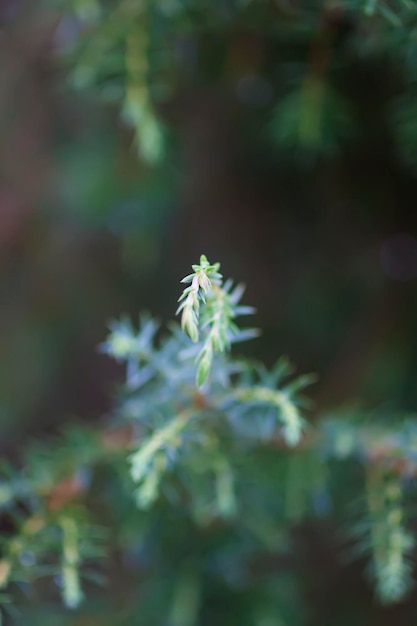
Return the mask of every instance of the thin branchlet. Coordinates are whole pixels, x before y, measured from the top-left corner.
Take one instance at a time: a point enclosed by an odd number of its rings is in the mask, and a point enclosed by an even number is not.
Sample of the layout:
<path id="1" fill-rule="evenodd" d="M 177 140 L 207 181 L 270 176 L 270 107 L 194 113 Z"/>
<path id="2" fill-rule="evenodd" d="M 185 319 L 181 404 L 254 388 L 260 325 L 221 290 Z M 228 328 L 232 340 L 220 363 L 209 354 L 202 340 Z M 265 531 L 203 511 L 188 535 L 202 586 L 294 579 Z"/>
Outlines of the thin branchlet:
<path id="1" fill-rule="evenodd" d="M 261 406 L 268 406 L 272 407 L 276 410 L 278 419 L 282 426 L 282 431 L 286 444 L 291 447 L 296 446 L 300 441 L 305 423 L 295 403 L 289 394 L 284 391 L 267 387 L 259 386 L 237 388 L 234 393 L 236 400 L 242 402 L 259 404 Z"/>
<path id="2" fill-rule="evenodd" d="M 231 344 L 231 334 L 237 330 L 232 321 L 236 315 L 229 294 L 225 289 L 215 286 L 211 291 L 210 297 L 207 301 L 201 316 L 201 321 L 202 329 L 205 333 L 203 346 L 198 356 L 197 381 L 197 386 L 202 386 L 207 379 L 212 366 L 213 358 L 215 353 L 221 353 L 229 349 Z"/>
<path id="3" fill-rule="evenodd" d="M 222 353 L 230 349 L 233 338 L 239 335 L 239 330 L 234 321 L 237 316 L 250 314 L 254 310 L 250 307 L 243 307 L 238 305 L 244 287 L 238 286 L 232 290 L 232 281 L 227 281 L 223 285 L 222 276 L 219 272 L 220 263 L 211 264 L 203 254 L 200 258 L 200 265 L 192 265 L 193 273 L 185 277 L 181 282 L 186 283 L 192 283 L 184 291 L 179 299 L 180 305 L 177 310 L 177 314 L 181 312 L 181 327 L 189 335 L 193 342 L 197 343 L 201 337 L 201 346 L 197 358 L 198 364 L 196 378 L 197 386 L 201 387 L 206 382 L 211 370 L 215 353 Z"/>
<path id="4" fill-rule="evenodd" d="M 400 601 L 410 589 L 412 569 L 409 557 L 413 542 L 404 525 L 404 510 L 402 490 L 399 478 L 392 475 L 386 478 L 381 467 L 376 464 L 371 464 L 367 470 L 367 479 L 366 488 L 369 516 L 369 539 L 372 558 L 372 570 L 378 596 L 383 603 L 391 603 Z"/>
<path id="5" fill-rule="evenodd" d="M 192 283 L 183 292 L 178 301 L 180 304 L 175 314 L 181 313 L 181 325 L 183 330 L 189 335 L 193 342 L 199 341 L 199 317 L 201 304 L 205 304 L 207 295 L 211 289 L 213 284 L 221 285 L 222 276 L 218 271 L 220 266 L 219 262 L 211 266 L 204 254 L 200 256 L 200 264 L 192 265 L 193 273 L 182 279 L 181 283 Z"/>
<path id="6" fill-rule="evenodd" d="M 81 559 L 79 549 L 79 534 L 77 525 L 75 521 L 66 516 L 61 519 L 60 524 L 62 531 L 62 594 L 65 605 L 69 608 L 74 609 L 78 607 L 82 601 L 83 597 L 80 582 L 79 568 Z"/>

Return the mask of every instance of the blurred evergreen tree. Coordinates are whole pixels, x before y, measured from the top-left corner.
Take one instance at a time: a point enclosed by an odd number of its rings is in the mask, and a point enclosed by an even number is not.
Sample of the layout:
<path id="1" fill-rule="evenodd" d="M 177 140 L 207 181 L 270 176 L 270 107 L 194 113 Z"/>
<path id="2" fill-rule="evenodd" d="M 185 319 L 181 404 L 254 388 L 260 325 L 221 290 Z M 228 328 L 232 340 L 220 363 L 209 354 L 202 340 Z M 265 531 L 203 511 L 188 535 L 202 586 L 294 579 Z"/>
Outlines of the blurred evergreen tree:
<path id="1" fill-rule="evenodd" d="M 355 140 L 359 117 L 358 104 L 345 85 L 349 69 L 354 64 L 383 60 L 388 66 L 392 64 L 398 73 L 396 89 L 385 105 L 391 131 L 400 152 L 408 162 L 416 140 L 412 122 L 416 72 L 415 67 L 417 20 L 417 9 L 413 0 L 349 0 L 336 2 L 275 0 L 261 0 L 204 2 L 189 0 L 171 0 L 102 2 L 98 0 L 67 0 L 62 3 L 65 10 L 59 29 L 63 53 L 71 69 L 69 76 L 72 85 L 79 88 L 95 87 L 103 99 L 117 103 L 123 118 L 133 130 L 135 145 L 141 158 L 151 163 L 159 161 L 168 149 L 169 106 L 181 92 L 211 79 L 237 91 L 242 102 L 255 110 L 261 107 L 263 120 L 271 119 L 265 126 L 265 137 L 273 140 L 277 151 L 293 155 L 296 163 L 307 158 L 307 162 L 344 149 Z M 67 30 L 73 35 L 69 44 Z"/>

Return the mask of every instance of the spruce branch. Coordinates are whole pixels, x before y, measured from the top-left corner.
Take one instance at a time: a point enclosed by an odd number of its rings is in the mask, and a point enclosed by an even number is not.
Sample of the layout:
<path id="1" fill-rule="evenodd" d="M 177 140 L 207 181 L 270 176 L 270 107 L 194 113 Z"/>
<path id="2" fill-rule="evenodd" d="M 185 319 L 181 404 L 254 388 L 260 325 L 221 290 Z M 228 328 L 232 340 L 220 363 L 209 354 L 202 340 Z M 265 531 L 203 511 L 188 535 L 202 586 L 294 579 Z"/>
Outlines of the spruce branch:
<path id="1" fill-rule="evenodd" d="M 155 501 L 158 493 L 159 484 L 163 474 L 167 468 L 167 461 L 164 453 L 168 448 L 175 449 L 181 444 L 181 433 L 195 415 L 195 410 L 181 412 L 163 427 L 157 430 L 147 439 L 138 448 L 129 458 L 131 468 L 130 471 L 132 478 L 139 487 L 136 493 L 136 501 L 141 508 L 146 508 Z"/>
<path id="2" fill-rule="evenodd" d="M 200 387 L 206 382 L 211 370 L 215 353 L 223 353 L 229 350 L 233 341 L 244 340 L 256 336 L 257 332 L 251 328 L 241 332 L 233 320 L 238 316 L 254 313 L 253 307 L 239 306 L 239 302 L 244 290 L 241 284 L 234 288 L 231 280 L 227 280 L 223 286 L 223 276 L 219 273 L 220 263 L 211 264 L 203 254 L 200 258 L 200 264 L 192 266 L 194 273 L 185 277 L 181 282 L 186 283 L 192 283 L 184 291 L 179 299 L 180 304 L 176 313 L 181 313 L 181 325 L 184 331 L 189 335 L 193 342 L 197 343 L 202 335 L 202 344 L 197 357 L 198 367 L 196 377 L 197 386 Z"/>
<path id="3" fill-rule="evenodd" d="M 62 594 L 65 605 L 71 609 L 75 609 L 82 603 L 83 595 L 81 588 L 79 568 L 81 563 L 81 559 L 79 545 L 79 531 L 78 526 L 74 519 L 67 516 L 63 516 L 60 521 L 60 525 L 62 532 Z"/>
<path id="4" fill-rule="evenodd" d="M 193 624 L 205 612 L 206 578 L 197 574 L 207 571 L 223 584 L 226 568 L 216 562 L 227 559 L 230 577 L 248 575 L 248 562 L 258 555 L 253 541 L 274 549 L 283 547 L 282 535 L 309 510 L 323 517 L 329 509 L 346 514 L 346 492 L 338 487 L 349 476 L 352 464 L 361 469 L 353 488 L 363 494 L 363 474 L 366 478 L 365 495 L 367 511 L 361 522 L 364 547 L 371 556 L 374 587 L 381 602 L 394 603 L 404 597 L 412 583 L 410 553 L 413 544 L 407 529 L 407 508 L 403 478 L 417 475 L 415 417 L 395 426 L 375 420 L 353 419 L 354 409 L 330 422 L 321 422 L 304 437 L 303 399 L 298 392 L 313 381 L 312 376 L 298 376 L 286 382 L 294 370 L 283 357 L 271 369 L 244 359 L 236 361 L 227 354 L 233 343 L 254 336 L 255 331 L 238 329 L 236 318 L 254 311 L 239 304 L 244 288 L 223 280 L 218 267 L 203 256 L 184 281 L 188 286 L 179 301 L 183 329 L 173 324 L 166 338 L 156 337 L 158 326 L 152 318 L 142 318 L 138 332 L 127 321 L 115 322 L 102 350 L 126 364 L 126 378 L 115 413 L 119 421 L 112 429 L 81 426 L 64 432 L 60 442 L 31 448 L 18 471 L 3 469 L 0 484 L 0 508 L 12 522 L 11 535 L 0 538 L 0 591 L 11 592 L 16 582 L 33 583 L 39 575 L 60 573 L 64 605 L 75 609 L 82 600 L 81 580 L 85 577 L 85 561 L 99 557 L 100 549 L 83 515 L 99 498 L 99 512 L 107 497 L 107 472 L 101 473 L 103 466 L 116 470 L 127 489 L 110 490 L 130 512 L 133 498 L 141 512 L 127 521 L 124 510 L 118 519 L 121 527 L 119 547 L 127 552 L 132 548 L 124 539 L 132 532 L 136 541 L 138 518 L 151 527 L 162 509 L 180 524 L 187 520 L 184 544 L 178 538 L 178 549 L 193 552 L 198 533 L 190 520 L 202 525 L 227 526 L 227 536 L 218 553 L 198 549 L 197 564 L 192 560 L 173 595 L 172 622 Z M 198 383 L 203 384 L 211 371 L 211 387 L 203 392 L 195 389 L 196 358 Z M 168 496 L 163 509 L 153 508 L 163 489 Z M 338 464 L 337 480 L 331 485 L 332 464 Z M 104 501 L 97 486 L 99 475 L 104 482 Z M 161 557 L 163 566 L 169 565 L 169 549 Z M 262 595 L 261 604 L 268 620 L 269 610 Z M 152 589 L 152 571 L 143 576 Z M 284 436 L 276 438 L 277 424 Z M 175 556 L 173 580 L 179 562 Z M 188 529 L 197 534 L 189 540 Z"/>
<path id="5" fill-rule="evenodd" d="M 238 388 L 235 392 L 235 398 L 239 401 L 246 403 L 254 403 L 263 406 L 269 406 L 275 408 L 278 419 L 282 424 L 282 430 L 285 441 L 291 447 L 296 446 L 300 441 L 305 423 L 296 405 L 291 398 L 289 394 L 279 390 L 275 390 L 268 387 L 256 386 L 245 388 Z"/>
<path id="6" fill-rule="evenodd" d="M 410 551 L 414 544 L 411 537 L 404 527 L 404 512 L 402 491 L 399 478 L 394 476 L 385 477 L 381 466 L 372 463 L 367 470 L 367 483 L 366 487 L 369 512 L 369 523 L 370 545 L 372 557 L 372 571 L 375 578 L 377 594 L 383 603 L 395 603 L 402 599 L 409 590 L 412 582 L 412 568 L 409 555 Z"/>
<path id="7" fill-rule="evenodd" d="M 205 255 L 201 255 L 199 264 L 192 265 L 193 273 L 182 279 L 180 283 L 192 283 L 183 292 L 178 301 L 181 302 L 176 312 L 178 315 L 181 311 L 181 325 L 184 331 L 189 335 L 193 342 L 197 342 L 199 338 L 199 321 L 200 305 L 206 303 L 206 297 L 213 284 L 221 285 L 222 276 L 218 271 L 220 267 L 219 262 L 213 265 L 209 263 Z"/>

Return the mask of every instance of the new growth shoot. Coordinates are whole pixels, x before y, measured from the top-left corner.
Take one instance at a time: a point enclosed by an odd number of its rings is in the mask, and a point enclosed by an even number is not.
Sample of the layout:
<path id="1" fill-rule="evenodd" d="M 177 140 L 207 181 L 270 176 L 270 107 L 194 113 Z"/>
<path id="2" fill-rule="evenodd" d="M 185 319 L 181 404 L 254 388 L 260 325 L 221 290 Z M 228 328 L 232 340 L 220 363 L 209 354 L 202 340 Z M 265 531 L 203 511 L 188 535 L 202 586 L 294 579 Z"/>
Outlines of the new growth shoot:
<path id="1" fill-rule="evenodd" d="M 195 344 L 200 342 L 201 346 L 197 358 L 198 365 L 196 379 L 196 383 L 200 387 L 207 381 L 212 367 L 214 354 L 229 351 L 232 342 L 241 341 L 254 337 L 259 333 L 253 329 L 240 331 L 234 321 L 237 316 L 253 314 L 254 308 L 245 306 L 239 306 L 239 302 L 244 290 L 242 286 L 233 287 L 231 281 L 226 281 L 223 285 L 223 276 L 219 271 L 220 263 L 211 264 L 205 255 L 201 255 L 199 264 L 192 265 L 193 273 L 186 276 L 181 282 L 190 284 L 183 292 L 179 299 L 180 304 L 176 313 L 181 313 L 181 326 Z"/>

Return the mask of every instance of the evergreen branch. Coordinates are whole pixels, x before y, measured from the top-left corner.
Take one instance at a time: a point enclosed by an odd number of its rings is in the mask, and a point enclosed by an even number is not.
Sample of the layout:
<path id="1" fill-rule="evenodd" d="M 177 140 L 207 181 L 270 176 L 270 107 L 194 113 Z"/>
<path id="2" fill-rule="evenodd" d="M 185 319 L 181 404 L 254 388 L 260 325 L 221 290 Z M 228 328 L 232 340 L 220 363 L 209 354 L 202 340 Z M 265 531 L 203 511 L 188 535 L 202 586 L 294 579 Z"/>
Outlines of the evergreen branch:
<path id="1" fill-rule="evenodd" d="M 233 320 L 238 316 L 253 313 L 254 308 L 239 306 L 239 301 L 243 292 L 243 286 L 238 286 L 233 289 L 231 280 L 222 285 L 222 276 L 219 272 L 220 264 L 211 265 L 203 254 L 200 259 L 200 265 L 192 265 L 194 272 L 186 277 L 180 282 L 191 283 L 184 291 L 179 300 L 180 304 L 176 314 L 182 312 L 181 325 L 184 331 L 189 335 L 193 342 L 198 342 L 201 334 L 203 335 L 202 345 L 197 357 L 198 367 L 196 377 L 196 383 L 199 388 L 206 382 L 212 367 L 214 353 L 222 353 L 230 349 L 233 340 L 251 338 L 257 334 L 251 329 L 240 331 Z"/>
<path id="2" fill-rule="evenodd" d="M 382 602 L 387 603 L 397 602 L 402 599 L 411 586 L 411 572 L 412 568 L 409 559 L 409 553 L 414 543 L 404 527 L 404 514 L 401 487 L 398 478 L 392 476 L 385 485 L 381 467 L 375 464 L 368 467 L 367 474 L 367 499 L 370 516 L 370 544 L 373 562 L 373 572 L 376 582 L 376 591 Z"/>
<path id="3" fill-rule="evenodd" d="M 219 263 L 212 265 L 203 254 L 200 258 L 200 264 L 192 265 L 193 273 L 187 276 L 180 281 L 183 283 L 191 283 L 191 285 L 184 290 L 178 301 L 181 302 L 175 314 L 182 312 L 181 319 L 181 326 L 185 332 L 189 335 L 193 342 L 197 342 L 199 338 L 199 319 L 200 305 L 206 303 L 206 297 L 213 284 L 221 285 L 222 276 L 218 271 L 220 267 Z"/>
<path id="4" fill-rule="evenodd" d="M 167 468 L 168 462 L 166 455 L 161 451 L 157 451 L 150 462 L 147 474 L 144 477 L 142 482 L 136 490 L 136 502 L 140 509 L 148 509 L 156 500 L 158 496 L 160 483 L 164 473 Z"/>
<path id="5" fill-rule="evenodd" d="M 234 396 L 238 401 L 248 403 L 255 403 L 274 407 L 277 411 L 277 415 L 282 424 L 282 430 L 286 443 L 291 447 L 296 446 L 300 441 L 304 425 L 304 421 L 297 407 L 289 395 L 283 391 L 271 389 L 269 387 L 255 386 L 246 388 L 239 388 L 234 391 Z"/>
<path id="6" fill-rule="evenodd" d="M 299 407 L 304 406 L 297 392 L 312 381 L 311 376 L 300 376 L 285 384 L 285 378 L 294 372 L 283 358 L 271 370 L 244 360 L 236 364 L 227 354 L 213 361 L 215 354 L 228 352 L 233 342 L 240 339 L 236 318 L 254 311 L 238 304 L 244 289 L 227 281 L 223 284 L 218 264 L 211 265 L 203 255 L 191 274 L 182 281 L 189 285 L 180 299 L 183 333 L 177 324 L 166 340 L 154 341 L 158 325 L 151 319 L 142 320 L 138 333 L 126 321 L 115 323 L 103 350 L 127 364 L 126 380 L 118 414 L 123 418 L 130 417 L 150 432 L 131 453 L 135 428 L 125 424 L 117 430 L 94 432 L 85 427 L 65 434 L 62 445 L 47 445 L 26 456 L 23 472 L 4 471 L 6 479 L 0 483 L 0 507 L 14 523 L 12 534 L 1 540 L 0 588 L 5 590 L 16 581 L 32 582 L 36 577 L 57 568 L 50 565 L 51 554 L 61 554 L 60 574 L 63 601 L 70 608 L 76 608 L 82 600 L 81 577 L 83 560 L 99 556 L 96 545 L 87 545 L 84 528 L 71 505 L 95 483 L 94 469 L 123 458 L 122 472 L 128 455 L 134 487 L 133 496 L 139 508 L 149 510 L 139 518 L 153 526 L 152 507 L 161 492 L 161 483 L 173 464 L 176 479 L 170 484 L 188 505 L 175 510 L 174 497 L 166 505 L 174 520 L 193 519 L 203 523 L 226 517 L 231 539 L 240 545 L 227 557 L 232 571 L 244 572 L 246 550 L 252 558 L 256 552 L 240 540 L 247 531 L 275 548 L 281 540 L 277 535 L 277 515 L 286 529 L 301 518 L 314 501 L 318 490 L 333 504 L 337 497 L 323 477 L 323 458 L 360 460 L 367 474 L 366 549 L 371 552 L 376 591 L 382 602 L 398 602 L 411 586 L 410 550 L 413 545 L 406 528 L 406 511 L 401 482 L 402 476 L 417 475 L 415 419 L 398 426 L 365 424 L 343 419 L 323 424 L 301 440 L 305 423 Z M 204 612 L 205 576 L 193 588 L 186 575 L 173 600 L 173 621 L 193 623 L 201 605 Z M 197 382 L 202 385 L 212 368 L 212 386 L 205 394 L 195 390 L 195 357 L 197 357 Z M 244 427 L 248 423 L 254 435 L 248 447 Z M 243 522 L 236 513 L 247 504 L 248 519 Z M 280 453 L 283 446 L 298 446 L 290 455 Z M 90 505 L 88 497 L 79 502 L 81 512 Z M 282 428 L 283 438 L 275 439 L 277 421 Z M 279 498 L 273 498 L 279 484 Z M 131 508 L 130 492 L 126 507 Z M 28 553 L 30 568 L 24 561 Z M 357 487 L 362 489 L 362 474 Z M 340 463 L 340 473 L 347 466 Z M 186 536 L 186 550 L 191 543 Z M 57 522 L 62 532 L 57 535 Z"/>
<path id="7" fill-rule="evenodd" d="M 134 482 L 140 486 L 139 490 L 136 493 L 137 501 L 140 506 L 146 508 L 156 499 L 157 491 L 161 477 L 167 466 L 166 462 L 161 455 L 167 447 L 176 448 L 181 442 L 180 434 L 195 415 L 195 410 L 180 413 L 166 425 L 152 434 L 151 437 L 144 441 L 137 451 L 130 455 L 129 459 L 131 466 L 130 472 Z"/>
<path id="8" fill-rule="evenodd" d="M 135 141 L 138 151 L 147 162 L 154 163 L 159 161 L 163 153 L 164 139 L 160 119 L 156 116 L 149 90 L 148 82 L 149 64 L 148 60 L 149 34 L 149 26 L 145 13 L 134 29 L 126 35 L 126 90 L 123 108 L 123 114 L 133 127 L 135 134 Z"/>
<path id="9" fill-rule="evenodd" d="M 201 387 L 207 379 L 212 366 L 213 357 L 216 352 L 221 353 L 229 349 L 231 344 L 230 333 L 236 330 L 233 321 L 235 314 L 230 295 L 226 290 L 216 286 L 213 289 L 201 316 L 202 328 L 206 333 L 203 346 L 197 358 L 198 365 L 196 381 L 197 381 L 197 386 Z"/>
<path id="10" fill-rule="evenodd" d="M 81 589 L 79 568 L 81 560 L 79 549 L 79 533 L 76 521 L 67 516 L 63 516 L 60 521 L 62 533 L 62 593 L 64 602 L 67 607 L 71 609 L 77 608 L 81 603 L 83 599 L 83 594 Z"/>

